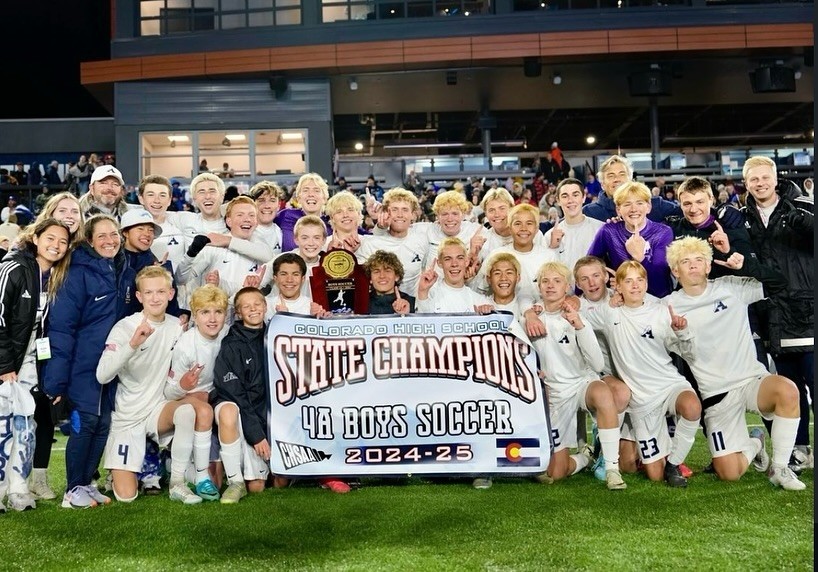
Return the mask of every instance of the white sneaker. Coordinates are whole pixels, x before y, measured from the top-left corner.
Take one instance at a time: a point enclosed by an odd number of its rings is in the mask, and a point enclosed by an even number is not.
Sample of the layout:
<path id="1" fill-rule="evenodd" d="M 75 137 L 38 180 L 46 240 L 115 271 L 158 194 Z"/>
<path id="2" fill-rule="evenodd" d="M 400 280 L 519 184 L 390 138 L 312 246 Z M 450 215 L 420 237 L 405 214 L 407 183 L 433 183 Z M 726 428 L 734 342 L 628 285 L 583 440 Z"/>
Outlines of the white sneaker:
<path id="1" fill-rule="evenodd" d="M 751 463 L 754 469 L 758 472 L 764 472 L 768 470 L 770 462 L 770 458 L 765 448 L 765 435 L 762 429 L 758 428 L 754 428 L 749 432 L 750 438 L 757 439 L 760 441 L 761 445 L 760 451 L 754 458 Z"/>
<path id="2" fill-rule="evenodd" d="M 769 476 L 769 480 L 774 486 L 779 486 L 785 490 L 794 491 L 800 491 L 806 489 L 806 484 L 800 481 L 793 471 L 786 465 L 784 466 L 772 466 Z"/>
<path id="3" fill-rule="evenodd" d="M 13 510 L 20 512 L 27 510 L 32 510 L 36 508 L 36 501 L 30 493 L 9 493 L 8 496 L 9 507 Z"/>
<path id="4" fill-rule="evenodd" d="M 105 495 L 101 492 L 95 487 L 89 485 L 85 487 L 85 488 L 91 498 L 96 501 L 98 505 L 106 505 L 112 503 L 111 498 Z"/>
<path id="5" fill-rule="evenodd" d="M 31 474 L 28 485 L 29 487 L 29 491 L 35 499 L 42 500 L 52 500 L 58 497 L 55 492 L 51 489 L 47 480 L 47 474 L 45 469 L 34 469 Z"/>
<path id="6" fill-rule="evenodd" d="M 617 469 L 610 469 L 606 471 L 606 485 L 609 490 L 623 490 L 627 488 L 627 485 L 622 478 L 620 471 Z"/>
<path id="7" fill-rule="evenodd" d="M 169 493 L 170 499 L 180 501 L 187 505 L 197 504 L 202 502 L 203 499 L 197 495 L 184 483 L 180 483 L 175 485 L 171 486 Z"/>
<path id="8" fill-rule="evenodd" d="M 472 486 L 476 489 L 483 490 L 491 488 L 492 484 L 492 477 L 478 477 L 473 480 Z"/>
<path id="9" fill-rule="evenodd" d="M 222 493 L 220 502 L 224 504 L 233 504 L 238 503 L 240 499 L 247 495 L 246 485 L 243 481 L 229 484 L 226 490 Z"/>

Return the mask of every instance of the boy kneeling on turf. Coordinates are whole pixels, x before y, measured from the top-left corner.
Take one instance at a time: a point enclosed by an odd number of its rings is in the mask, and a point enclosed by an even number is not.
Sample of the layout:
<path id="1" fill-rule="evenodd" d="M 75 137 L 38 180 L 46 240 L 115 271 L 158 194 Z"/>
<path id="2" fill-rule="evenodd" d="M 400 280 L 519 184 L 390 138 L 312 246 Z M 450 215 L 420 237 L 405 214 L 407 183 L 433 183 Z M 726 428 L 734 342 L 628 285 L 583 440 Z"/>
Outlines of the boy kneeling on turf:
<path id="1" fill-rule="evenodd" d="M 214 366 L 214 384 L 217 392 L 214 409 L 218 429 L 222 462 L 228 483 L 228 487 L 221 496 L 221 503 L 235 504 L 249 492 L 255 493 L 262 492 L 270 472 L 268 464 L 271 452 L 270 444 L 267 434 L 267 417 L 268 385 L 265 373 L 265 354 L 264 349 L 266 301 L 261 291 L 252 287 L 244 287 L 237 292 L 234 298 L 235 321 L 222 341 Z"/>
<path id="2" fill-rule="evenodd" d="M 141 471 L 147 436 L 164 447 L 173 439 L 171 458 L 170 498 L 188 504 L 200 503 L 202 499 L 190 490 L 183 478 L 192 454 L 197 419 L 195 409 L 190 403 L 166 400 L 163 393 L 171 364 L 172 351 L 183 331 L 179 319 L 166 313 L 169 301 L 174 297 L 170 273 L 160 266 L 147 266 L 136 275 L 136 295 L 144 309 L 119 321 L 110 332 L 96 371 L 97 381 L 105 385 L 118 376 L 119 380 L 110 431 L 105 450 L 104 467 L 111 470 L 114 497 L 123 502 L 130 502 L 136 499 L 138 492 L 137 472 Z"/>
<path id="3" fill-rule="evenodd" d="M 182 334 L 172 353 L 172 365 L 164 391 L 165 398 L 192 404 L 196 412 L 197 425 L 193 443 L 193 466 L 195 473 L 193 480 L 197 494 L 205 500 L 219 500 L 218 484 L 214 484 L 208 473 L 212 455 L 218 461 L 218 441 L 211 448 L 213 413 L 210 403 L 215 397 L 213 374 L 215 360 L 227 330 L 224 326 L 227 314 L 228 302 L 227 294 L 215 285 L 207 284 L 194 290 L 190 298 L 193 327 Z M 213 476 L 219 484 L 220 472 Z"/>

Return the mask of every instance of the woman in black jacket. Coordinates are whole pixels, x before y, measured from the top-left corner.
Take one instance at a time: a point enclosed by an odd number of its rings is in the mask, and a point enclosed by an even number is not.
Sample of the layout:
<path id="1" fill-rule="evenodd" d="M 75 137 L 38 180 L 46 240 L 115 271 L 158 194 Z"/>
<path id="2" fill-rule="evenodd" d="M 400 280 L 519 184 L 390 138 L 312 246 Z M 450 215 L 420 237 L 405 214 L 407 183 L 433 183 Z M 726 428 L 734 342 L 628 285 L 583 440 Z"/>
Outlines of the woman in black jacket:
<path id="1" fill-rule="evenodd" d="M 11 447 L 0 446 L 0 455 L 10 454 L 8 459 L 0 459 L 0 512 L 5 510 L 2 501 L 7 490 L 10 507 L 19 511 L 36 508 L 36 504 L 28 489 L 26 479 L 30 471 L 34 445 L 33 411 L 35 402 L 28 392 L 38 386 L 37 361 L 48 358 L 47 338 L 43 338 L 43 325 L 49 301 L 63 282 L 67 270 L 70 233 L 69 227 L 50 217 L 36 224 L 32 232 L 25 233 L 0 264 L 0 444 L 12 439 Z M 17 391 L 20 387 L 26 391 L 21 395 Z"/>

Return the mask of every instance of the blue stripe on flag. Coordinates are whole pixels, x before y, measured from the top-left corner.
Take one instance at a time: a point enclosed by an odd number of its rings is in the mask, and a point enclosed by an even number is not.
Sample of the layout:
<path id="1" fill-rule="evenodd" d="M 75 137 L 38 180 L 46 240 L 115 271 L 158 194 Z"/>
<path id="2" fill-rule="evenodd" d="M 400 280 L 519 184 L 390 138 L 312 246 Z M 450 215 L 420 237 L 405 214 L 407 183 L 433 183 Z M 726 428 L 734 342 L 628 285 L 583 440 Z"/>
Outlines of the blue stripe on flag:
<path id="1" fill-rule="evenodd" d="M 509 460 L 504 457 L 497 457 L 496 459 L 498 467 L 518 467 L 522 466 L 527 467 L 535 467 L 540 466 L 540 457 L 523 457 L 516 461 Z"/>
<path id="2" fill-rule="evenodd" d="M 504 448 L 511 444 L 517 444 L 523 447 L 540 447 L 540 440 L 537 438 L 497 438 L 496 441 L 496 447 L 500 448 Z"/>

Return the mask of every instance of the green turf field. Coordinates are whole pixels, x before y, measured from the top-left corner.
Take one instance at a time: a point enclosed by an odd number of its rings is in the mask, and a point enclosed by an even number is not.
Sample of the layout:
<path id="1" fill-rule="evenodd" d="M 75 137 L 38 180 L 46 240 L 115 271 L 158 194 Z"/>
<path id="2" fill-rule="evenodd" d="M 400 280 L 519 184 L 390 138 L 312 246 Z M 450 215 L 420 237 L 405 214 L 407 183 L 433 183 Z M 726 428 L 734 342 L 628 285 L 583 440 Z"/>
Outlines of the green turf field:
<path id="1" fill-rule="evenodd" d="M 813 570 L 813 470 L 801 474 L 809 489 L 799 494 L 772 488 L 765 477 L 751 470 L 737 483 L 722 483 L 700 471 L 709 460 L 701 434 L 687 462 L 696 473 L 686 490 L 671 489 L 636 475 L 625 476 L 629 489 L 611 493 L 587 471 L 555 485 L 540 485 L 524 479 L 497 479 L 490 490 L 473 490 L 468 481 L 432 485 L 415 478 L 401 484 L 364 481 L 364 488 L 340 496 L 306 484 L 246 497 L 237 506 L 212 503 L 190 506 L 173 503 L 166 497 L 141 497 L 131 505 L 118 504 L 86 510 L 60 509 L 58 500 L 40 502 L 36 511 L 0 514 L 0 533 L 3 543 L 0 570 L 135 570 L 363 570 L 481 570 L 489 572 L 528 570 L 623 570 L 726 571 Z M 63 453 L 64 437 L 56 445 L 49 476 L 56 491 L 64 486 Z"/>

